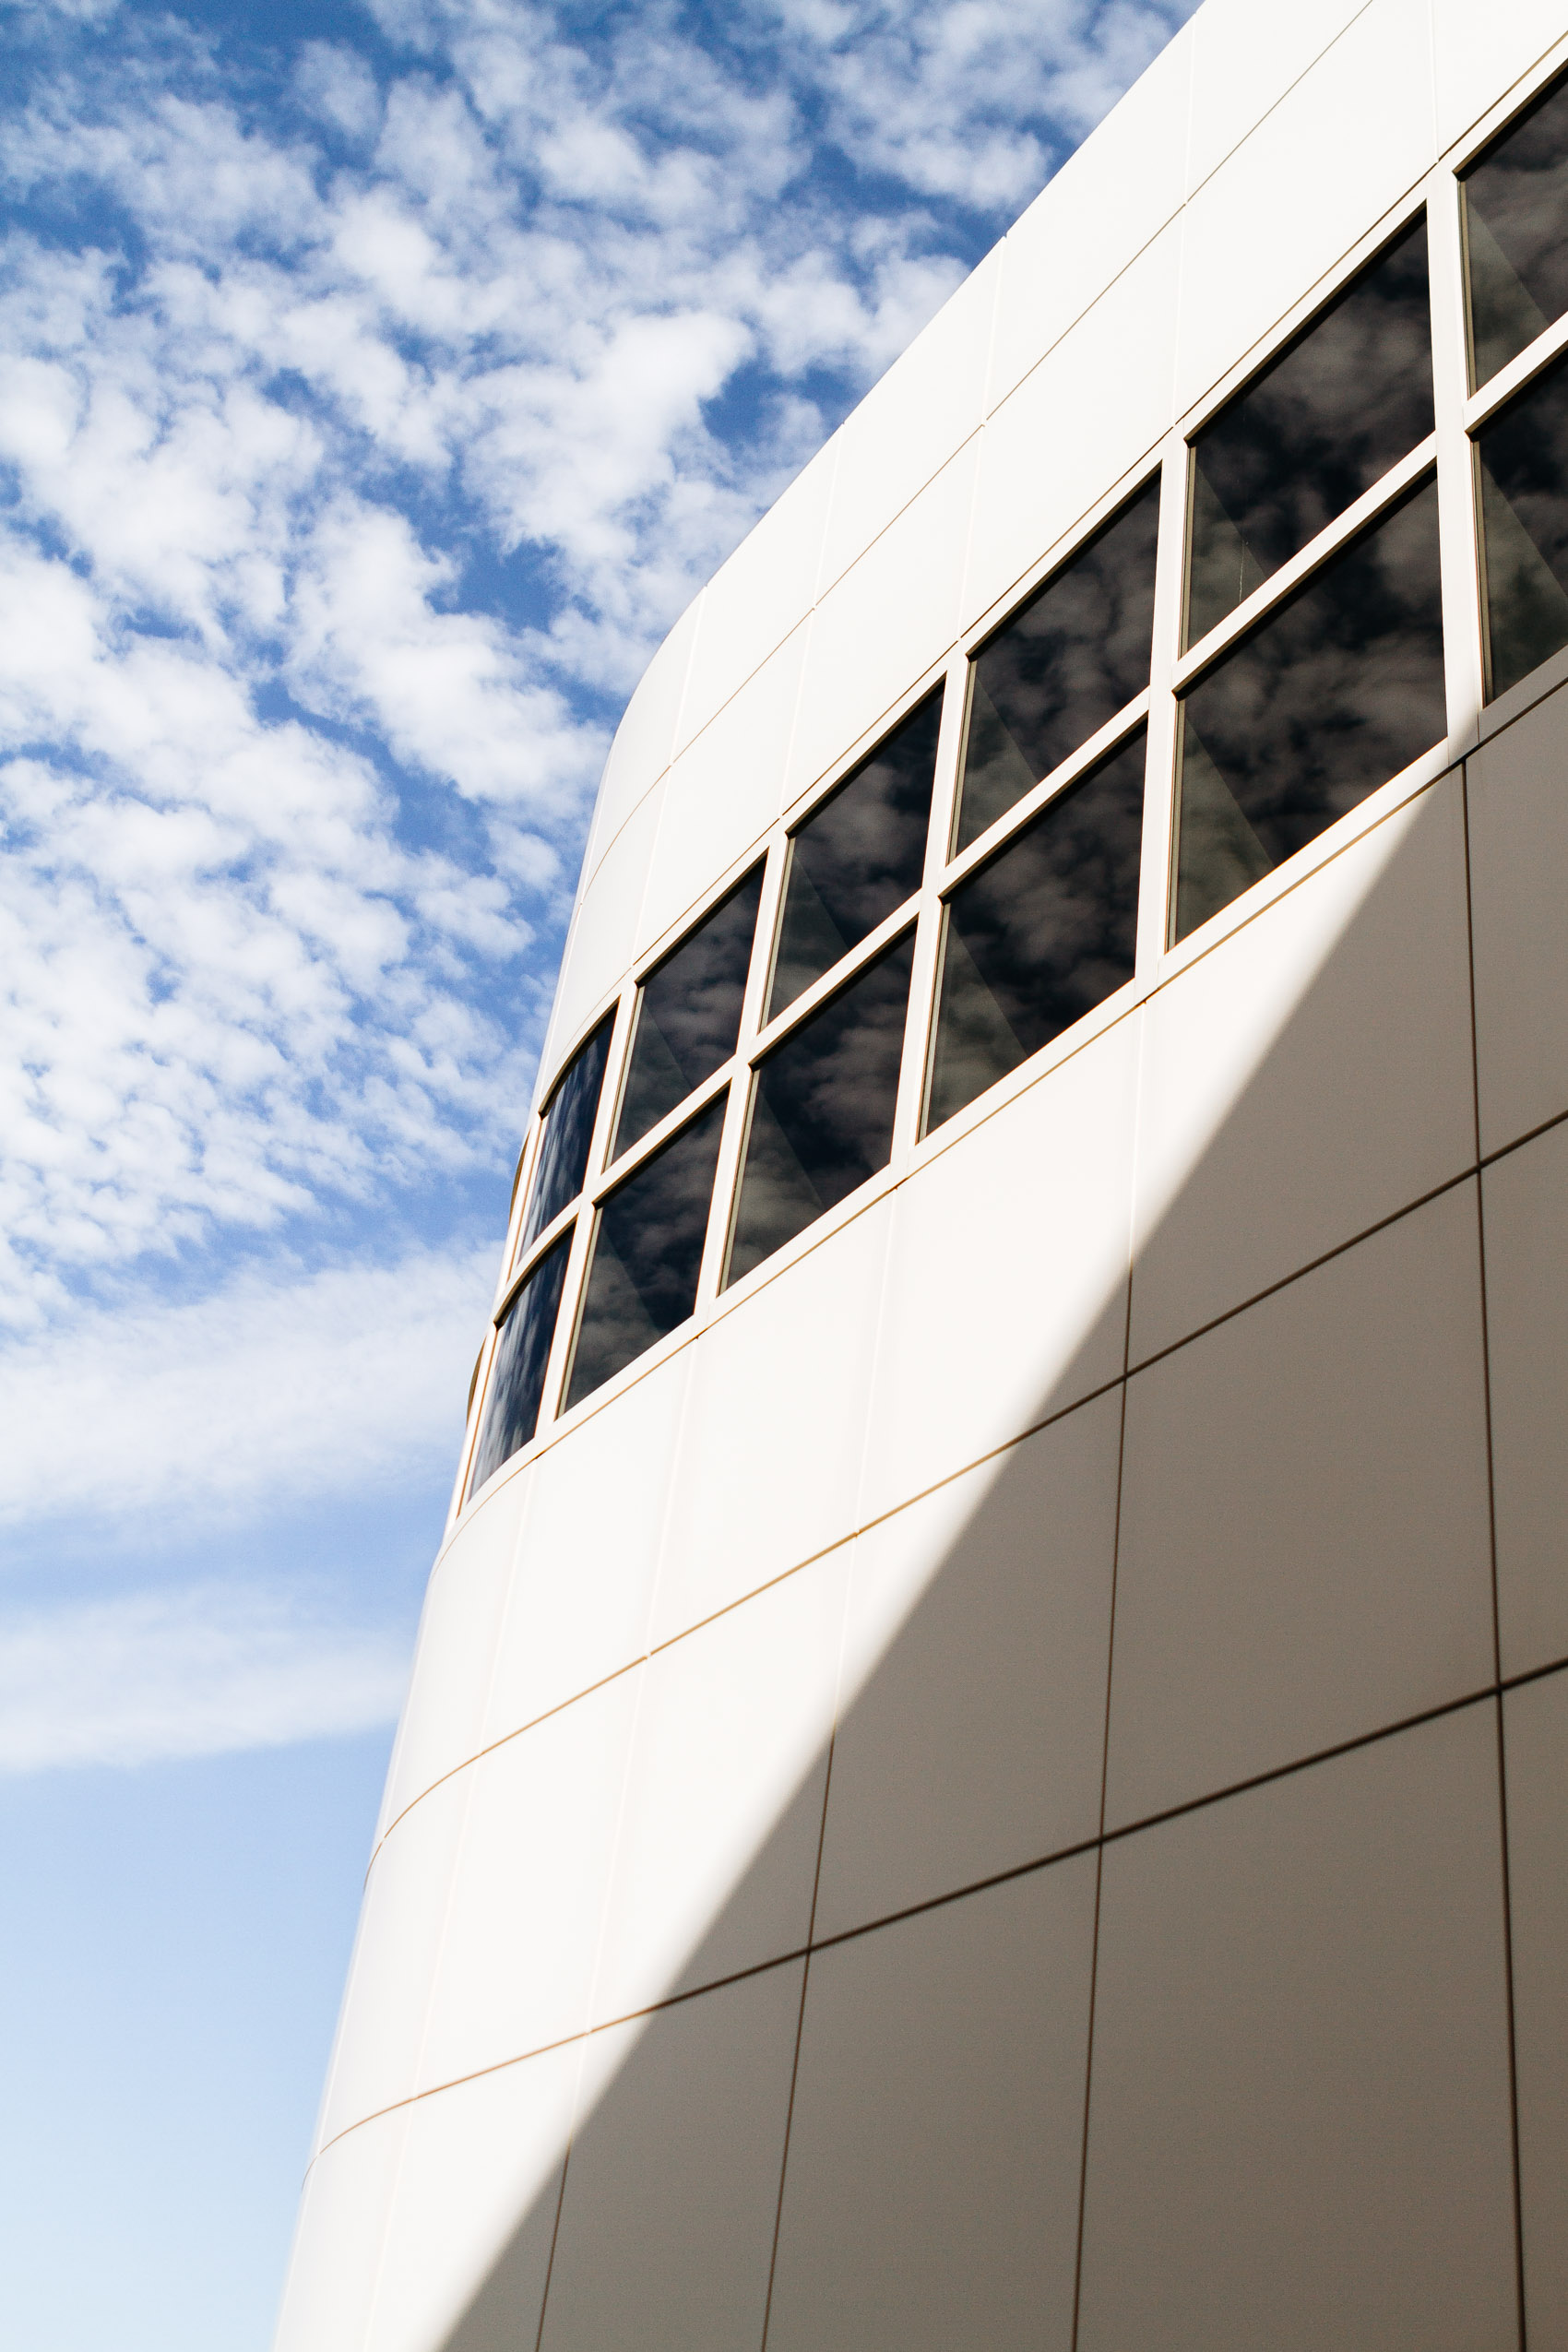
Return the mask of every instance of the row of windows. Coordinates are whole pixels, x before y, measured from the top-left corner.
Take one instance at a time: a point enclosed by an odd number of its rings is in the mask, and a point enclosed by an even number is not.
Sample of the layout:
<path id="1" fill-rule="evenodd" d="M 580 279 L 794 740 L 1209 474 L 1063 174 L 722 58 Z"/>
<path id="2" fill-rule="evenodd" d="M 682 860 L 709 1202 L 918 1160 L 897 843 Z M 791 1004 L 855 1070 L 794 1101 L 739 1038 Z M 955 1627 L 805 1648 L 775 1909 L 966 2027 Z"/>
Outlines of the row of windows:
<path id="1" fill-rule="evenodd" d="M 1182 605 L 1175 835 L 1167 939 L 1179 942 L 1447 734 L 1427 222 L 1420 214 L 1190 440 Z M 909 1017 L 920 897 L 928 869 L 944 688 L 938 687 L 788 836 L 777 917 L 759 937 L 766 867 L 758 863 L 640 981 L 606 1140 L 558 1409 L 567 1410 L 692 1315 L 708 1241 L 728 1102 L 742 1087 L 744 1129 L 718 1276 L 720 1289 L 742 1278 L 888 1163 Z M 957 790 L 935 862 L 960 874 L 936 890 L 942 934 L 918 1128 L 929 1134 L 1132 980 L 1137 932 L 1161 485 L 1156 471 L 968 659 Z M 1488 695 L 1494 697 L 1568 641 L 1568 350 L 1473 429 Z M 1568 315 L 1568 77 L 1502 133 L 1460 180 L 1472 393 Z M 608 1075 L 613 1013 L 576 1050 L 542 1108 L 516 1263 L 522 1272 L 503 1317 L 469 1480 L 470 1492 L 536 1432 Z M 738 1059 L 754 958 L 759 1020 L 766 1044 Z M 694 1111 L 616 1181 L 616 1167 L 689 1099 Z M 1206 661 L 1203 645 L 1252 599 L 1253 607 Z"/>

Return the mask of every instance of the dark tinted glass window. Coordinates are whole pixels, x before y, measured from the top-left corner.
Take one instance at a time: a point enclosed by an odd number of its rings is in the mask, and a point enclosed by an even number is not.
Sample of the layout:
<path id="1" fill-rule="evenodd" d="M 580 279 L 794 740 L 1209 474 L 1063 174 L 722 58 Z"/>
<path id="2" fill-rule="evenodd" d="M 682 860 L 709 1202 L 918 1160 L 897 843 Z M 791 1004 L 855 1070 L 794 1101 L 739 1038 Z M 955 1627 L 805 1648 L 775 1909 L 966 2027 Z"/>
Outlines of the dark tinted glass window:
<path id="1" fill-rule="evenodd" d="M 956 849 L 966 847 L 1146 686 L 1149 676 L 1158 499 L 1158 477 L 1034 596 L 977 655 L 972 669 Z"/>
<path id="2" fill-rule="evenodd" d="M 598 1387 L 691 1315 L 695 1304 L 725 1106 L 722 1095 L 605 1199 L 600 1207 L 566 1400 L 568 1408 Z"/>
<path id="3" fill-rule="evenodd" d="M 1336 557 L 1193 690 L 1183 707 L 1176 936 L 1181 938 L 1309 841 L 1446 733 L 1435 488 L 1430 482 Z"/>
<path id="4" fill-rule="evenodd" d="M 849 985 L 803 1023 L 761 1063 L 755 1074 L 747 1150 L 726 1279 L 737 1280 L 886 1163 L 890 1151 L 913 952 L 912 932 L 894 944 Z"/>
<path id="5" fill-rule="evenodd" d="M 922 876 L 942 705 L 939 688 L 791 837 L 784 909 L 769 1000 L 769 1018 L 790 1004 L 919 888 Z"/>
<path id="6" fill-rule="evenodd" d="M 1141 729 L 1127 745 L 1046 808 L 1012 843 L 953 894 L 946 906 L 941 987 L 926 1123 L 933 1129 L 1129 980 L 1134 971 L 1146 740 Z"/>
<path id="7" fill-rule="evenodd" d="M 736 1043 L 762 882 L 760 866 L 650 975 L 638 992 L 636 1028 L 612 1158 L 632 1146 L 730 1057 Z"/>
<path id="8" fill-rule="evenodd" d="M 567 1265 L 571 1236 L 570 1229 L 547 1252 L 517 1295 L 501 1327 L 469 1483 L 470 1494 L 497 1468 L 533 1438 L 537 1426 L 548 1363 Z"/>
<path id="9" fill-rule="evenodd" d="M 1348 287 L 1265 374 L 1227 407 L 1193 444 L 1192 505 L 1185 643 L 1196 641 L 1355 500 L 1433 429 L 1427 241 L 1424 217 Z"/>
<path id="10" fill-rule="evenodd" d="M 1463 185 L 1473 384 L 1483 385 L 1568 307 L 1568 83 L 1559 83 L 1533 105 L 1465 175 Z"/>
<path id="11" fill-rule="evenodd" d="M 525 1250 L 582 1189 L 612 1029 L 612 1016 L 607 1016 L 572 1060 L 554 1088 L 545 1111 L 543 1130 L 521 1242 Z"/>
<path id="12" fill-rule="evenodd" d="M 1489 698 L 1499 695 L 1568 641 L 1568 362 L 1560 362 L 1509 405 L 1477 440 L 1484 538 Z"/>

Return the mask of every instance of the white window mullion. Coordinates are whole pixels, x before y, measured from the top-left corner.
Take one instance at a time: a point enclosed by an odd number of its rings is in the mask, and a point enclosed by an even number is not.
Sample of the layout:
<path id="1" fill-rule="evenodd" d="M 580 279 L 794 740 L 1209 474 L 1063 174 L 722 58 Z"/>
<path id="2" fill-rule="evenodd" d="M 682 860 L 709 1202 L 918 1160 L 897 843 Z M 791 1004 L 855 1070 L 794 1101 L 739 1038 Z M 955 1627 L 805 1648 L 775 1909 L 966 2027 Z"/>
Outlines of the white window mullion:
<path id="1" fill-rule="evenodd" d="M 1464 303 L 1459 186 L 1452 169 L 1441 166 L 1429 176 L 1428 229 L 1433 343 L 1433 383 L 1440 515 L 1440 540 L 1449 756 L 1457 760 L 1476 745 L 1484 691 L 1480 597 L 1473 449 L 1464 424 L 1467 388 L 1467 342 Z"/>
<path id="2" fill-rule="evenodd" d="M 1169 433 L 1163 453 L 1149 688 L 1145 803 L 1134 975 L 1141 989 L 1152 988 L 1169 942 L 1174 853 L 1178 706 L 1172 692 L 1172 678 L 1180 653 L 1187 527 L 1189 452 L 1181 432 Z"/>

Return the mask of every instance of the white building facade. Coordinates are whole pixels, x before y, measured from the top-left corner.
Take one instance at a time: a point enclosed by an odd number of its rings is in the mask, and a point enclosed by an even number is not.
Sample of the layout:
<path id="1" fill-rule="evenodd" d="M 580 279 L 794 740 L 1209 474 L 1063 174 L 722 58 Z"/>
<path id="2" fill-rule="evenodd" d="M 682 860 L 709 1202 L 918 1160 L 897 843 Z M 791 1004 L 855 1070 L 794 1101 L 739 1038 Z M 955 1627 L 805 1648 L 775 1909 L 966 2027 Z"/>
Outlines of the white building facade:
<path id="1" fill-rule="evenodd" d="M 695 600 L 633 695 L 599 793 L 457 1484 L 389 1777 L 278 2340 L 279 2352 L 921 2352 L 967 2345 L 1068 2352 L 1568 2351 L 1568 89 L 1566 0 L 1209 0 Z"/>

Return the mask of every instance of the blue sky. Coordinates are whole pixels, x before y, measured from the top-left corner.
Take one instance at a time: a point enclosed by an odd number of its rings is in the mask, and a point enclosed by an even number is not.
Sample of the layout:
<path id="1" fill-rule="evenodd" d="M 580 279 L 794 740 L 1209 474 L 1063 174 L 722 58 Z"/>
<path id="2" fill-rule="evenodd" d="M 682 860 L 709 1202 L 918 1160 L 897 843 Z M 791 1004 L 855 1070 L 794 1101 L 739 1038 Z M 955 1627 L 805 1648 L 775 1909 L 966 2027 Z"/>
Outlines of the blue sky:
<path id="1" fill-rule="evenodd" d="M 1182 20 L 1191 0 L 734 0 L 724 9 L 371 0 L 364 6 L 2 0 L 6 244 L 0 299 L 0 907 L 7 1003 L 0 1039 L 0 1863 L 8 1895 L 0 1942 L 8 2338 L 34 2352 L 258 2352 L 267 2343 L 380 1781 L 449 1478 L 588 813 L 614 720 L 649 653 L 699 584 Z"/>

